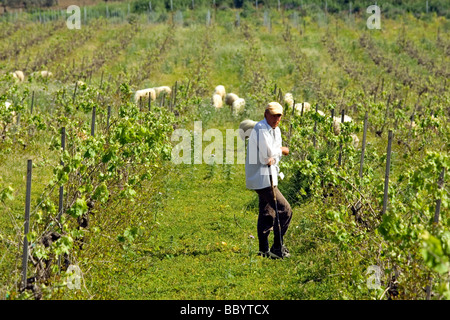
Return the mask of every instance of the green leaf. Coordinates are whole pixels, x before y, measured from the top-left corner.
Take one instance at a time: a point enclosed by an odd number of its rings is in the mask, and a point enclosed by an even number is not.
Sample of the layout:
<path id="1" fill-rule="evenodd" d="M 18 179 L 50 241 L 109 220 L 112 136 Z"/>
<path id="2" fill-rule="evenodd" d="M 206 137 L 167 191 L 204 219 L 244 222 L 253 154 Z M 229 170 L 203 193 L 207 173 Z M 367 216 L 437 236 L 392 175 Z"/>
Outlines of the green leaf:
<path id="1" fill-rule="evenodd" d="M 98 200 L 102 202 L 106 202 L 108 200 L 109 196 L 109 192 L 107 187 L 105 183 L 102 183 L 96 188 L 92 197 L 94 200 Z"/>
<path id="2" fill-rule="evenodd" d="M 86 202 L 85 199 L 81 198 L 83 199 L 77 199 L 75 203 L 67 212 L 70 215 L 75 218 L 77 218 L 81 216 L 88 211 L 88 207 Z"/>

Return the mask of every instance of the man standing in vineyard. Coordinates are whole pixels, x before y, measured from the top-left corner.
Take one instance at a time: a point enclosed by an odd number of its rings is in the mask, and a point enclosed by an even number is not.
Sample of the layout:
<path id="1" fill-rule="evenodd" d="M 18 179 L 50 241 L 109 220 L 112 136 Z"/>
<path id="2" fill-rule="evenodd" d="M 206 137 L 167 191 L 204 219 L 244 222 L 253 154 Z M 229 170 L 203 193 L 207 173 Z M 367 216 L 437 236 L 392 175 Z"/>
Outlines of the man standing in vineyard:
<path id="1" fill-rule="evenodd" d="M 246 187 L 257 192 L 259 199 L 259 214 L 257 224 L 257 232 L 259 243 L 259 255 L 266 257 L 271 257 L 277 259 L 289 257 L 289 253 L 287 249 L 283 244 L 283 237 L 287 230 L 291 220 L 292 212 L 290 205 L 281 193 L 277 187 L 278 183 L 278 174 L 282 179 L 282 173 L 279 174 L 279 169 L 278 164 L 282 155 L 289 155 L 289 149 L 282 146 L 282 141 L 280 129 L 278 128 L 283 112 L 282 106 L 277 102 L 271 102 L 266 107 L 263 120 L 259 121 L 254 127 L 250 135 L 248 142 L 245 166 L 246 178 Z M 268 240 L 271 229 L 274 231 L 274 241 L 272 246 L 269 251 L 269 244 Z M 276 217 L 278 213 L 279 220 L 279 225 Z"/>

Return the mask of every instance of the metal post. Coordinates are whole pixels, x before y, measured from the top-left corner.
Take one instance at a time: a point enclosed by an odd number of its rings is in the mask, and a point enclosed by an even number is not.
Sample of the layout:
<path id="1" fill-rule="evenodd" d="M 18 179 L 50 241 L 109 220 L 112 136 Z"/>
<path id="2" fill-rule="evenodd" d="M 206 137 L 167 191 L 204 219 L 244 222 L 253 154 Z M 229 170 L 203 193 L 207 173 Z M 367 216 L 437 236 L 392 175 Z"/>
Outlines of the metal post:
<path id="1" fill-rule="evenodd" d="M 35 91 L 33 89 L 32 93 L 31 106 L 30 111 L 31 115 L 33 113 L 34 99 L 35 95 Z"/>
<path id="2" fill-rule="evenodd" d="M 111 106 L 108 106 L 107 111 L 107 130 L 109 130 L 109 126 L 111 113 Z"/>
<path id="3" fill-rule="evenodd" d="M 314 129 L 313 142 L 313 146 L 316 147 L 316 139 L 317 125 L 317 121 L 316 119 L 314 123 L 314 127 L 313 131 Z M 316 102 L 316 106 L 315 111 L 317 115 L 318 108 L 318 105 Z"/>
<path id="4" fill-rule="evenodd" d="M 340 148 L 338 161 L 338 165 L 341 166 L 342 162 L 342 149 L 343 147 L 341 142 L 340 144 Z M 344 122 L 344 115 L 345 111 L 344 108 L 341 112 L 341 124 L 345 123 Z"/>
<path id="5" fill-rule="evenodd" d="M 61 217 L 63 212 L 63 198 L 64 188 L 62 184 L 59 189 L 59 207 L 57 220 L 60 222 Z M 65 149 L 65 136 L 66 134 L 65 127 L 62 127 L 61 130 L 61 145 L 63 152 Z M 61 163 L 60 161 L 61 166 L 64 166 L 64 163 L 61 159 Z"/>
<path id="6" fill-rule="evenodd" d="M 439 221 L 440 210 L 441 204 L 441 199 L 437 199 L 436 202 L 436 206 L 434 219 L 434 223 L 438 223 Z M 444 185 L 444 180 L 445 168 L 443 168 L 440 175 L 438 182 L 438 189 L 442 189 Z"/>
<path id="7" fill-rule="evenodd" d="M 391 156 L 392 136 L 393 138 L 392 130 L 389 130 L 388 139 L 387 153 L 386 166 L 385 177 L 384 196 L 383 203 L 382 216 L 386 212 L 388 200 L 388 188 L 389 180 L 390 166 Z"/>
<path id="8" fill-rule="evenodd" d="M 23 247 L 22 274 L 22 289 L 26 288 L 27 274 L 28 250 L 28 242 L 27 235 L 29 231 L 30 210 L 31 204 L 31 193 L 32 171 L 32 161 L 30 158 L 27 162 L 27 171 L 26 194 L 25 216 L 24 231 Z"/>
<path id="9" fill-rule="evenodd" d="M 96 107 L 93 107 L 92 114 L 91 131 L 91 136 L 94 136 L 95 132 L 95 125 L 96 111 Z"/>
<path id="10" fill-rule="evenodd" d="M 366 142 L 367 129 L 368 121 L 368 111 L 365 112 L 364 123 L 364 128 L 362 145 L 361 156 L 360 167 L 359 174 L 360 178 L 362 178 L 363 168 L 364 158 Z"/>

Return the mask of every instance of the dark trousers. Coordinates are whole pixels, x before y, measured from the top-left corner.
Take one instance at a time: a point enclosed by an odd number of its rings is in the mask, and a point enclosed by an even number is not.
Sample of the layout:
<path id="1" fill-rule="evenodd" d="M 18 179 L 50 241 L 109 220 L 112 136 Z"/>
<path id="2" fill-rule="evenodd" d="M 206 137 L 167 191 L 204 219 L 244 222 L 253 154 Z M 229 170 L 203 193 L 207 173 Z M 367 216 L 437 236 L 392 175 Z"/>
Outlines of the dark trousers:
<path id="1" fill-rule="evenodd" d="M 259 243 L 259 251 L 265 252 L 269 250 L 269 245 L 268 238 L 271 230 L 274 230 L 274 239 L 273 246 L 276 250 L 281 247 L 278 224 L 277 225 L 275 210 L 275 204 L 271 186 L 263 189 L 255 190 L 259 197 L 259 214 L 257 224 L 257 232 Z M 292 216 L 292 210 L 289 204 L 277 187 L 274 187 L 276 195 L 278 213 L 281 232 L 281 239 L 283 238 L 289 226 Z"/>

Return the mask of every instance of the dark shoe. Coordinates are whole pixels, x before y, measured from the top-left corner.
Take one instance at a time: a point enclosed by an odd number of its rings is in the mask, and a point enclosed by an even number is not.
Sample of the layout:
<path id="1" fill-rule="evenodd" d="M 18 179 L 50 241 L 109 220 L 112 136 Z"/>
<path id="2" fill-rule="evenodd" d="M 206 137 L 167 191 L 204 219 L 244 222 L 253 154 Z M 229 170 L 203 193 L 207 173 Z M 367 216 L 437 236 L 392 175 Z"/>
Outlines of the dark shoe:
<path id="1" fill-rule="evenodd" d="M 284 258 L 283 253 L 281 249 L 277 249 L 271 248 L 269 252 L 270 257 L 273 259 L 282 259 Z"/>
<path id="2" fill-rule="evenodd" d="M 282 249 L 276 249 L 272 246 L 269 252 L 272 258 L 279 259 L 287 258 L 291 256 L 287 248 L 283 244 L 281 248 Z"/>
<path id="3" fill-rule="evenodd" d="M 258 254 L 258 256 L 265 257 L 270 257 L 270 253 L 269 251 L 263 252 L 264 251 L 259 251 Z"/>

